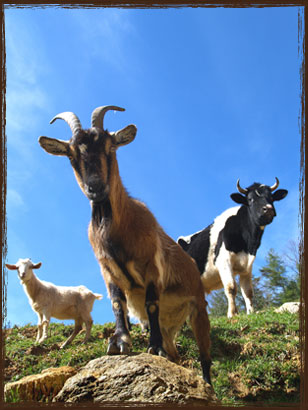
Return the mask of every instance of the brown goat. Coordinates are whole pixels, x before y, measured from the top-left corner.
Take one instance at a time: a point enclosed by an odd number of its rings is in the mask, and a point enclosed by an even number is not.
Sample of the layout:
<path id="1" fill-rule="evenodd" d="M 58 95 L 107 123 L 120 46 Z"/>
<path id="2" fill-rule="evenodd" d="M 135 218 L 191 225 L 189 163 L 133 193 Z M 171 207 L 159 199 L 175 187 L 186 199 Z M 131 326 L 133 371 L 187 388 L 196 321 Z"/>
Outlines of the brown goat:
<path id="1" fill-rule="evenodd" d="M 178 360 L 178 353 L 174 343 L 175 335 L 189 316 L 199 349 L 204 381 L 210 382 L 210 328 L 200 275 L 196 265 L 189 255 L 184 252 L 179 245 L 168 236 L 160 226 L 153 215 L 143 203 L 130 197 L 123 186 L 119 173 L 115 150 L 120 146 L 130 143 L 135 137 L 137 129 L 132 124 L 114 133 L 104 130 L 103 121 L 106 111 L 111 110 L 125 111 L 117 106 L 97 107 L 93 112 L 91 128 L 87 130 L 82 129 L 78 116 L 70 112 L 58 114 L 51 122 L 57 119 L 64 119 L 69 125 L 73 134 L 69 142 L 45 137 L 39 137 L 40 146 L 50 154 L 66 156 L 70 159 L 78 184 L 91 203 L 92 216 L 88 231 L 89 239 L 101 268 L 116 319 L 116 329 L 114 335 L 109 339 L 108 354 L 129 353 L 131 342 L 128 327 L 127 316 L 128 312 L 144 322 L 148 321 L 150 329 L 149 353 L 162 355 L 172 360 Z"/>

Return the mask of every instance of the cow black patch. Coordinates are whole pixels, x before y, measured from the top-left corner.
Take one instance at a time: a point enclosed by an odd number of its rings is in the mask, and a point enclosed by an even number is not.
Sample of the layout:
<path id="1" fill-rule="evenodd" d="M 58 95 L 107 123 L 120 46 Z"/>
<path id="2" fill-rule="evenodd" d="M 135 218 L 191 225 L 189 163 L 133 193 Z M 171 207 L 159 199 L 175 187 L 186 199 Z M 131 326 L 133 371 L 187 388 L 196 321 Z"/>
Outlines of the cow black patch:
<path id="1" fill-rule="evenodd" d="M 210 231 L 213 225 L 211 225 L 201 231 L 191 236 L 189 245 L 183 240 L 179 240 L 178 242 L 183 249 L 196 261 L 198 268 L 201 274 L 204 272 L 206 264 L 207 263 L 210 244 Z"/>
<path id="2" fill-rule="evenodd" d="M 224 228 L 220 231 L 215 249 L 215 262 L 222 245 L 224 242 L 226 250 L 235 253 L 244 252 L 255 256 L 260 245 L 263 232 L 260 227 L 255 225 L 248 214 L 248 207 L 242 206 L 236 215 L 231 216 L 226 220 Z"/>

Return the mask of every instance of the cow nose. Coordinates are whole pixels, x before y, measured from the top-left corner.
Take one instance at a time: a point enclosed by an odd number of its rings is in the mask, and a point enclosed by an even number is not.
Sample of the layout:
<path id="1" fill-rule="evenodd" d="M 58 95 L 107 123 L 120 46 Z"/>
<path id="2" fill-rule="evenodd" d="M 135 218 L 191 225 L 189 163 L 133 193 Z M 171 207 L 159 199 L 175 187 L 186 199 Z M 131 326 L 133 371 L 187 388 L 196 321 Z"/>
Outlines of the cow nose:
<path id="1" fill-rule="evenodd" d="M 275 216 L 275 212 L 274 207 L 270 204 L 266 204 L 268 205 L 263 206 L 263 210 L 264 214 L 271 215 Z"/>

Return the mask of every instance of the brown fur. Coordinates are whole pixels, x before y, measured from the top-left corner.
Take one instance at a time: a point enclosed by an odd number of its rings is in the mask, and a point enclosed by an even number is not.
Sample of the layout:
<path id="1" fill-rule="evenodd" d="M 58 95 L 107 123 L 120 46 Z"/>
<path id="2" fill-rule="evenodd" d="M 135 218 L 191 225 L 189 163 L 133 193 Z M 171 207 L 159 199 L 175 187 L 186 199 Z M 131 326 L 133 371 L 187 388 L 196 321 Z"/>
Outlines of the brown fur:
<path id="1" fill-rule="evenodd" d="M 100 140 L 103 148 L 97 147 L 95 159 L 92 151 L 86 153 L 93 163 L 99 158 L 100 163 L 96 175 L 100 175 L 101 180 L 106 188 L 109 212 L 106 205 L 106 201 L 95 203 L 91 201 L 92 209 L 99 216 L 92 216 L 88 231 L 89 240 L 100 265 L 102 274 L 106 283 L 108 292 L 110 284 L 115 284 L 124 294 L 130 312 L 144 322 L 148 320 L 145 302 L 146 291 L 150 282 L 154 284 L 158 296 L 157 305 L 159 309 L 159 324 L 163 339 L 163 347 L 172 360 L 178 360 L 178 354 L 174 342 L 175 335 L 189 316 L 203 360 L 210 362 L 210 344 L 209 331 L 210 327 L 206 309 L 206 304 L 199 272 L 195 263 L 189 255 L 174 241 L 168 236 L 160 226 L 153 215 L 143 203 L 130 197 L 124 188 L 119 173 L 115 149 L 121 144 L 104 131 L 103 135 L 96 137 L 94 141 Z M 82 154 L 78 165 L 82 174 L 81 178 L 75 171 L 77 181 L 84 193 L 87 176 L 82 173 L 86 171 L 82 163 L 83 159 Z M 72 139 L 69 146 L 74 155 L 78 149 L 78 141 Z M 126 302 L 117 298 L 117 307 L 122 307 L 124 312 L 127 312 Z M 129 136 L 125 135 L 125 145 Z M 112 256 L 115 251 L 116 257 Z"/>

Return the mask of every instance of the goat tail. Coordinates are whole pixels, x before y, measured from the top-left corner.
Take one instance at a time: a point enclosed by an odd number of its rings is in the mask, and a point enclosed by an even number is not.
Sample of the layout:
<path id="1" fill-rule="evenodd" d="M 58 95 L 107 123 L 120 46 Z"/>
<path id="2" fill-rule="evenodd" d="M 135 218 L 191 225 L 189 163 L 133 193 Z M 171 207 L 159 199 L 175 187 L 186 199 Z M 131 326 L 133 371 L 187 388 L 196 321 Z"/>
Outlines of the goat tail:
<path id="1" fill-rule="evenodd" d="M 98 299 L 99 300 L 103 298 L 103 295 L 96 293 L 94 293 L 95 299 Z"/>

